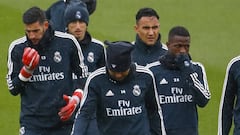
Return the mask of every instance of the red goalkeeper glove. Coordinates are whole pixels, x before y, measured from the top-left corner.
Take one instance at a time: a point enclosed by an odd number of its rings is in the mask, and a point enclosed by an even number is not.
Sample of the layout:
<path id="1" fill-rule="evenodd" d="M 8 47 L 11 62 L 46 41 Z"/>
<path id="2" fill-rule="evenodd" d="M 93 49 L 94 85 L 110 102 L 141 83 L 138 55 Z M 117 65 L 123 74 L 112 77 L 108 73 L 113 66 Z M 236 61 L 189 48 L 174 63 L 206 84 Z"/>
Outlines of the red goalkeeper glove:
<path id="1" fill-rule="evenodd" d="M 59 115 L 61 120 L 64 121 L 69 120 L 72 115 L 80 101 L 83 95 L 83 91 L 81 89 L 77 89 L 73 94 L 71 98 L 71 96 L 63 95 L 63 99 L 67 102 L 67 105 L 61 108 L 59 113 L 57 114 Z"/>
<path id="2" fill-rule="evenodd" d="M 21 70 L 19 76 L 20 80 L 24 81 L 28 81 L 32 75 L 32 74 L 34 70 L 37 66 L 38 65 L 40 56 L 39 55 L 37 51 L 36 50 L 29 47 L 28 47 L 24 49 L 24 52 L 22 57 L 22 61 L 24 65 Z"/>

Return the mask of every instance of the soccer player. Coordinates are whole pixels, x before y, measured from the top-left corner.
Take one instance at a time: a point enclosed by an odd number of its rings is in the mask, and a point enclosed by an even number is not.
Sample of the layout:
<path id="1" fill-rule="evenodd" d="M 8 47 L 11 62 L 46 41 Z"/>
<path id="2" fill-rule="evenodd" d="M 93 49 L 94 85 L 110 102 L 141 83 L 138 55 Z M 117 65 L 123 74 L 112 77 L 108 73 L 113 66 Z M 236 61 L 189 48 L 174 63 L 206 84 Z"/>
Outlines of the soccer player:
<path id="1" fill-rule="evenodd" d="M 232 124 L 234 125 L 233 135 L 239 135 L 240 133 L 240 124 L 239 120 L 240 116 L 239 112 L 239 108 L 238 106 L 240 105 L 239 98 L 240 78 L 238 78 L 240 74 L 239 75 L 240 57 L 238 56 L 237 56 L 230 61 L 227 67 L 223 87 L 221 100 L 219 110 L 218 129 L 218 135 L 229 135 Z M 232 122 L 233 120 L 234 118 L 234 122 Z"/>
<path id="2" fill-rule="evenodd" d="M 87 31 L 89 22 L 89 14 L 85 5 L 83 4 L 78 4 L 76 5 L 68 6 L 65 11 L 64 18 L 65 23 L 66 21 L 66 31 L 71 34 L 76 38 L 80 45 L 83 53 L 84 58 L 84 62 L 86 65 L 88 69 L 88 73 L 86 77 L 80 76 L 81 81 L 77 83 L 83 83 L 80 85 L 84 86 L 86 80 L 90 73 L 101 67 L 105 66 L 105 61 L 104 46 L 102 42 L 94 38 L 92 38 L 91 34 Z M 95 128 L 97 128 L 96 122 L 96 118 L 95 120 L 94 116 L 88 127 L 88 129 L 85 135 L 89 135 L 93 134 L 94 135 Z M 76 76 L 73 77 L 76 78 Z"/>
<path id="3" fill-rule="evenodd" d="M 136 37 L 134 43 L 135 47 L 133 51 L 132 52 L 132 60 L 139 65 L 145 66 L 159 59 L 159 57 L 166 53 L 167 49 L 166 45 L 165 45 L 161 43 L 160 26 L 159 16 L 157 12 L 152 8 L 146 7 L 142 8 L 140 8 L 137 12 L 135 18 L 136 19 L 136 23 L 134 27 L 134 29 L 136 33 Z M 154 118 L 149 122 L 155 122 L 155 118 L 153 117 L 151 112 L 148 112 L 149 116 Z M 154 131 L 159 135 L 160 131 Z M 159 129 L 157 127 L 153 129 L 151 130 Z M 155 124 L 154 123 L 151 127 L 153 128 L 153 125 L 157 125 Z"/>
<path id="4" fill-rule="evenodd" d="M 134 62 L 140 65 L 144 66 L 148 64 L 158 60 L 158 58 L 166 52 L 167 48 L 166 46 L 161 43 L 161 36 L 159 32 L 160 31 L 160 27 L 159 16 L 155 10 L 151 8 L 142 8 L 140 9 L 139 9 L 136 15 L 136 23 L 134 27 L 136 34 L 136 38 L 134 43 L 135 47 L 135 48 L 132 53 L 132 58 Z"/>
<path id="5" fill-rule="evenodd" d="M 174 26 L 169 32 L 167 45 L 168 49 L 167 53 L 159 58 L 160 60 L 150 64 L 148 66 L 153 73 L 155 77 L 158 91 L 159 103 L 162 109 L 163 115 L 163 119 L 166 130 L 167 135 L 198 135 L 198 117 L 197 106 L 202 107 L 206 106 L 211 97 L 209 89 L 206 75 L 204 67 L 201 63 L 192 61 L 189 53 L 190 43 L 190 35 L 188 31 L 185 27 L 181 26 Z"/>
<path id="6" fill-rule="evenodd" d="M 84 56 L 84 63 L 87 65 L 88 69 L 88 75 L 92 72 L 96 70 L 96 69 L 104 66 L 105 65 L 104 46 L 102 42 L 94 38 L 92 38 L 91 34 L 87 31 L 89 22 L 89 14 L 85 5 L 81 4 L 77 4 L 77 5 L 68 6 L 66 10 L 65 9 L 64 19 L 66 23 L 66 31 L 71 34 L 76 38 L 80 45 Z M 87 76 L 83 77 L 79 77 L 82 79 L 81 83 L 85 82 Z"/>
<path id="7" fill-rule="evenodd" d="M 58 1 L 52 4 L 46 11 L 46 16 L 48 20 L 49 20 L 52 25 L 53 29 L 56 29 L 54 30 L 65 32 L 65 27 L 66 25 L 64 21 L 64 14 L 65 10 L 68 6 L 80 4 L 85 4 L 90 15 L 96 10 L 96 0 L 58 0 Z"/>
<path id="8" fill-rule="evenodd" d="M 106 49 L 106 67 L 100 68 L 92 73 L 88 78 L 84 90 L 84 97 L 82 102 L 74 124 L 72 135 L 85 135 L 85 131 L 88 124 L 92 116 L 96 114 L 96 117 L 99 131 L 98 134 L 103 135 L 151 135 L 148 115 L 147 114 L 147 110 L 151 109 L 157 115 L 162 116 L 158 112 L 158 108 L 154 78 L 150 70 L 138 65 L 132 64 L 131 57 L 131 51 L 133 50 L 133 46 L 130 42 L 122 41 L 115 42 L 105 42 L 106 45 L 108 45 Z M 157 118 L 156 121 L 160 121 Z"/>
<path id="9" fill-rule="evenodd" d="M 83 93 L 79 86 L 73 83 L 72 74 L 74 73 L 80 76 L 85 73 L 85 66 L 83 62 L 83 55 L 80 46 L 77 41 L 72 35 L 65 33 L 54 31 L 47 21 L 44 11 L 38 7 L 31 7 L 22 15 L 26 36 L 13 41 L 9 47 L 8 58 L 8 69 L 7 80 L 9 91 L 13 96 L 20 95 L 21 99 L 20 130 L 20 135 L 38 135 L 42 134 L 47 135 L 67 135 L 71 133 L 72 126 L 76 107 L 81 100 Z"/>

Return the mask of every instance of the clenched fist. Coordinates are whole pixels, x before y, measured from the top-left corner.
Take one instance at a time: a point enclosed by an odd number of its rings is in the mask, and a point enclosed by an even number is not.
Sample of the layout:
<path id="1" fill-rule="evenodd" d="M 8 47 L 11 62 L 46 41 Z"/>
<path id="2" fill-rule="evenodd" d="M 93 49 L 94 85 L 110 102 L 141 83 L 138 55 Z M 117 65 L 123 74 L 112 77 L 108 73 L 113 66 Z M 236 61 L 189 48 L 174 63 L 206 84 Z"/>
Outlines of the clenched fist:
<path id="1" fill-rule="evenodd" d="M 34 70 L 37 66 L 39 62 L 40 57 L 38 53 L 35 49 L 28 47 L 27 46 L 24 50 L 24 52 L 22 58 L 22 62 L 24 65 L 21 70 L 19 76 L 20 80 L 24 81 L 28 81 L 32 75 L 32 74 Z"/>

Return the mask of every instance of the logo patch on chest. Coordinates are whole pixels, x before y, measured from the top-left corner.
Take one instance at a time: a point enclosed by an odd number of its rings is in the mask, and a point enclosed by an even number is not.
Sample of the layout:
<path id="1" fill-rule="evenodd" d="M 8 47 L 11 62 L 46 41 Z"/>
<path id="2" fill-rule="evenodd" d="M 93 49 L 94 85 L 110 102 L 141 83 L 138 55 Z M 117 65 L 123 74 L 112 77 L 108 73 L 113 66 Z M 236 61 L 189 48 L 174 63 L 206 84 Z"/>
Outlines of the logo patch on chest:
<path id="1" fill-rule="evenodd" d="M 87 58 L 88 62 L 92 63 L 93 61 L 94 63 L 94 53 L 93 52 L 89 52 Z"/>
<path id="2" fill-rule="evenodd" d="M 139 86 L 140 85 L 134 85 L 133 90 L 133 95 L 135 96 L 139 96 L 141 94 L 141 90 Z"/>
<path id="3" fill-rule="evenodd" d="M 110 90 L 109 89 L 105 96 L 109 97 L 114 96 L 114 93 Z"/>
<path id="4" fill-rule="evenodd" d="M 61 52 L 56 51 L 54 54 L 54 58 L 53 58 L 56 63 L 57 63 L 61 62 L 62 58 L 61 54 L 59 53 Z"/>
<path id="5" fill-rule="evenodd" d="M 160 84 L 168 84 L 168 82 L 164 77 L 160 82 Z"/>

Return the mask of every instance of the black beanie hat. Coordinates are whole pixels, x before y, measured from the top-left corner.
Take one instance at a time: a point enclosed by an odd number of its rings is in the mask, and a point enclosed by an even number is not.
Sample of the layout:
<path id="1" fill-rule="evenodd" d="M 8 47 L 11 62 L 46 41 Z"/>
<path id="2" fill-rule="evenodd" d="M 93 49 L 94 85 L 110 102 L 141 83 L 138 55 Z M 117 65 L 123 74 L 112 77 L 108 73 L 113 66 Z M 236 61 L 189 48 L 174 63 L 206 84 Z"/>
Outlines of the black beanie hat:
<path id="1" fill-rule="evenodd" d="M 104 43 L 107 45 L 106 50 L 106 62 L 107 68 L 115 72 L 123 72 L 129 69 L 132 62 L 131 61 L 131 51 L 132 51 L 134 47 L 133 46 L 130 42 L 124 41 L 119 41 L 113 42 L 105 41 Z"/>
<path id="2" fill-rule="evenodd" d="M 70 23 L 77 20 L 80 20 L 84 22 L 88 25 L 89 21 L 89 14 L 86 6 L 85 3 L 81 2 L 79 3 L 78 3 L 75 5 L 72 4 L 68 5 L 68 6 L 65 11 L 64 16 L 64 18 L 66 26 Z"/>

